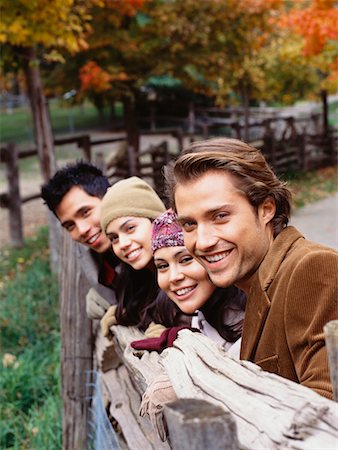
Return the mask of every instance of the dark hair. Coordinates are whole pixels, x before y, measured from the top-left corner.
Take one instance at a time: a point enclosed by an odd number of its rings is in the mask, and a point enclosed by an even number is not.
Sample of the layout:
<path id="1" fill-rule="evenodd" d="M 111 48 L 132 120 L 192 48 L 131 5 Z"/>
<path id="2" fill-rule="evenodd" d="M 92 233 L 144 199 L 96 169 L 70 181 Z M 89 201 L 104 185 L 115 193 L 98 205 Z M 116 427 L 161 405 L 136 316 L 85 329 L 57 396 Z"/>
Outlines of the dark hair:
<path id="1" fill-rule="evenodd" d="M 243 291 L 233 285 L 226 288 L 216 288 L 216 289 L 208 300 L 201 309 L 205 318 L 210 325 L 217 330 L 217 331 L 227 342 L 235 342 L 241 337 L 242 331 L 242 326 L 239 331 L 238 326 L 233 326 L 224 324 L 224 314 L 230 302 L 241 306 L 243 311 L 245 310 L 246 296 Z"/>
<path id="2" fill-rule="evenodd" d="M 149 325 L 153 321 L 167 327 L 171 327 L 180 324 L 179 318 L 183 314 L 158 286 L 156 276 L 156 272 L 147 268 L 139 270 L 135 270 L 128 264 L 120 262 L 121 271 L 117 277 L 116 286 L 116 292 L 120 292 L 116 314 L 118 323 L 125 326 L 135 326 L 144 331 Z"/>
<path id="3" fill-rule="evenodd" d="M 82 161 L 77 161 L 76 163 L 70 164 L 59 170 L 55 174 L 50 180 L 41 187 L 41 196 L 51 211 L 56 215 L 56 210 L 63 198 L 73 186 L 78 186 L 84 190 L 88 195 L 100 198 L 102 199 L 110 185 L 108 178 L 104 176 L 101 170 L 92 164 Z"/>
<path id="4" fill-rule="evenodd" d="M 222 138 L 209 139 L 211 140 L 195 142 L 186 148 L 176 162 L 168 165 L 165 169 L 166 192 L 172 207 L 176 210 L 174 198 L 176 186 L 197 179 L 208 171 L 225 171 L 233 175 L 237 188 L 242 191 L 256 212 L 265 199 L 269 197 L 274 199 L 276 206 L 275 216 L 271 221 L 275 238 L 287 224 L 291 211 L 291 193 L 284 183 L 279 180 L 268 164 L 260 151 L 243 142 L 236 139 Z"/>

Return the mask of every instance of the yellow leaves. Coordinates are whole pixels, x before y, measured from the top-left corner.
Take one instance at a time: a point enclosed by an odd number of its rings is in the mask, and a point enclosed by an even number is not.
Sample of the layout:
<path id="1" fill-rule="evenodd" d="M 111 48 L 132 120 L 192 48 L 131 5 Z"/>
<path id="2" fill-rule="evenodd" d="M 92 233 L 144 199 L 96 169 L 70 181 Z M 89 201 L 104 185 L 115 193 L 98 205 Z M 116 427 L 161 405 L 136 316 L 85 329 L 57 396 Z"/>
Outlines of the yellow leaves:
<path id="1" fill-rule="evenodd" d="M 84 2 L 80 2 L 72 0 L 3 0 L 3 6 L 0 27 L 0 42 L 13 45 L 26 46 L 42 45 L 47 48 L 56 46 L 64 48 L 73 53 L 86 48 L 86 34 L 89 30 L 89 22 L 92 20 L 90 8 L 93 4 L 91 0 Z"/>
<path id="2" fill-rule="evenodd" d="M 45 61 L 50 62 L 58 62 L 63 63 L 65 62 L 65 58 L 61 55 L 61 53 L 54 49 L 44 55 L 44 57 Z"/>
<path id="3" fill-rule="evenodd" d="M 122 71 L 122 72 L 117 73 L 115 74 L 111 74 L 110 76 L 110 80 L 113 81 L 126 81 L 130 78 L 127 73 Z"/>

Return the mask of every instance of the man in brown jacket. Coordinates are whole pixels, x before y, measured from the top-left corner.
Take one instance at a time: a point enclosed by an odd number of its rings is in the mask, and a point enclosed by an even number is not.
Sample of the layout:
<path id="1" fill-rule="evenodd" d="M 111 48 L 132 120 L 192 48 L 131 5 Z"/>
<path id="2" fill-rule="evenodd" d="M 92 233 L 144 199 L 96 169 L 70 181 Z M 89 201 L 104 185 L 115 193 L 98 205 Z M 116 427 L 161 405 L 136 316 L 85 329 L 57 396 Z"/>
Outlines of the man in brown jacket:
<path id="1" fill-rule="evenodd" d="M 323 329 L 327 322 L 338 318 L 338 253 L 333 249 L 308 241 L 293 227 L 287 226 L 291 208 L 291 195 L 285 184 L 277 178 L 259 151 L 240 141 L 234 139 L 218 138 L 191 144 L 166 172 L 167 189 L 172 195 L 172 205 L 177 211 L 184 233 L 185 244 L 189 250 L 207 270 L 211 279 L 217 286 L 224 287 L 234 284 L 247 293 L 247 300 L 240 358 L 254 362 L 266 370 L 307 386 L 325 397 L 332 398 L 332 387 L 330 381 Z"/>

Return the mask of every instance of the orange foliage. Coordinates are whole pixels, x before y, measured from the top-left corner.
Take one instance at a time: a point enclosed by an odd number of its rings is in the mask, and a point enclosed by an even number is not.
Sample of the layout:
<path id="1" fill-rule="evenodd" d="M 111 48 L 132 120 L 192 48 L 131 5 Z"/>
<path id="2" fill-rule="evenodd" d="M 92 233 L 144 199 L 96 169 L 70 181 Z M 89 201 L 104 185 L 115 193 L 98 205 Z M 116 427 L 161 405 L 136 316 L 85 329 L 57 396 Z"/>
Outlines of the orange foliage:
<path id="1" fill-rule="evenodd" d="M 313 0 L 311 6 L 305 9 L 294 10 L 282 19 L 281 24 L 284 27 L 291 29 L 305 38 L 304 53 L 307 56 L 316 55 L 322 52 L 328 40 L 335 40 L 338 36 L 338 10 L 335 0 Z"/>
<path id="2" fill-rule="evenodd" d="M 93 61 L 88 61 L 80 70 L 79 76 L 81 83 L 81 90 L 84 92 L 93 91 L 96 93 L 101 93 L 107 91 L 111 88 L 111 78 L 110 74 L 101 68 L 97 63 Z"/>
<path id="3" fill-rule="evenodd" d="M 148 0 L 98 0 L 98 6 L 102 6 L 118 11 L 120 15 L 133 16 L 137 13 L 137 11 L 141 10 L 143 6 Z"/>
<path id="4" fill-rule="evenodd" d="M 237 6 L 238 9 L 243 11 L 249 14 L 261 14 L 272 9 L 276 9 L 277 8 L 281 5 L 282 1 L 283 0 L 243 0 L 245 1 L 238 2 L 236 6 Z"/>

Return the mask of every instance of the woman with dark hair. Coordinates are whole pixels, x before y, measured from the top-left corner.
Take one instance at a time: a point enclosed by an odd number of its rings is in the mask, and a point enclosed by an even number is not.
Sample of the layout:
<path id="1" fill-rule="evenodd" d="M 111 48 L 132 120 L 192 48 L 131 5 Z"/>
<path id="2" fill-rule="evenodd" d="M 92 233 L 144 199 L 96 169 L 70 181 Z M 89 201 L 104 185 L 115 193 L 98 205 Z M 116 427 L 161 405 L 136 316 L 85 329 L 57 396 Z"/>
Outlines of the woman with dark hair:
<path id="1" fill-rule="evenodd" d="M 199 329 L 203 333 L 221 345 L 235 357 L 239 358 L 240 343 L 246 299 L 245 294 L 233 285 L 227 288 L 217 288 L 210 280 L 206 271 L 200 263 L 191 256 L 184 245 L 183 234 L 181 227 L 176 221 L 176 215 L 173 210 L 168 210 L 154 220 L 152 232 L 152 249 L 154 256 L 154 262 L 157 269 L 157 281 L 159 286 L 184 314 L 195 314 L 192 319 L 191 326 Z"/>
<path id="2" fill-rule="evenodd" d="M 115 255 L 121 260 L 120 269 L 115 282 L 118 304 L 110 308 L 101 321 L 101 325 L 104 335 L 109 335 L 111 326 L 117 323 L 126 326 L 133 325 L 144 331 L 154 321 L 157 325 L 158 331 L 164 330 L 164 326 L 170 327 L 177 323 L 177 316 L 182 313 L 161 294 L 156 281 L 156 274 L 151 247 L 151 236 L 153 220 L 160 214 L 165 211 L 165 206 L 154 190 L 143 180 L 134 176 L 115 183 L 107 192 L 102 201 L 101 208 L 101 228 L 110 241 Z M 161 315 L 161 306 L 166 302 L 165 314 Z"/>
<path id="3" fill-rule="evenodd" d="M 152 248 L 157 274 L 157 281 L 162 290 L 180 309 L 184 314 L 194 314 L 191 324 L 191 328 L 196 328 L 211 339 L 220 345 L 234 358 L 239 359 L 242 330 L 245 311 L 246 297 L 244 293 L 233 285 L 227 288 L 217 288 L 210 280 L 206 271 L 200 263 L 192 257 L 184 245 L 182 229 L 176 220 L 176 213 L 170 209 L 154 220 L 152 231 Z M 176 395 L 168 376 L 164 371 L 152 381 L 143 395 L 140 411 L 140 416 L 148 417 L 163 442 L 166 438 L 166 427 L 163 421 L 163 405 L 177 399 Z M 149 350 L 157 349 L 154 341 L 160 341 L 160 339 L 146 339 L 141 341 L 135 341 L 131 344 L 133 348 Z M 157 345 L 160 352 L 164 346 Z"/>

